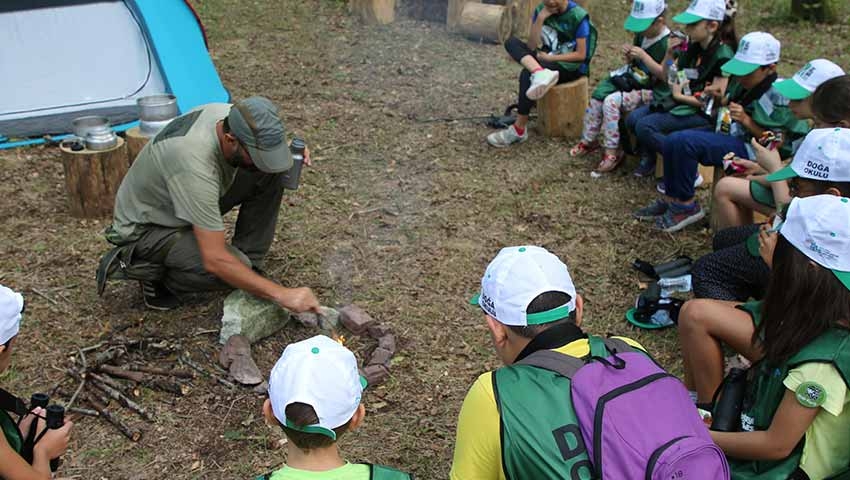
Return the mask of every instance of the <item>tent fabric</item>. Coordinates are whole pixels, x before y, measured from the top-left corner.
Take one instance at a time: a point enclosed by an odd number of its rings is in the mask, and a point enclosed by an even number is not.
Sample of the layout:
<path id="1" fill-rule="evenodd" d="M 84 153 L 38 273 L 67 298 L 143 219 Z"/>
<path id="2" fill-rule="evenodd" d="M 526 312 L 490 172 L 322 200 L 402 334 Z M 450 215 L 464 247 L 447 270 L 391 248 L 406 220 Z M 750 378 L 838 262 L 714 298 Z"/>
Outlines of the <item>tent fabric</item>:
<path id="1" fill-rule="evenodd" d="M 106 115 L 114 126 L 138 119 L 137 97 L 166 92 L 176 95 L 181 113 L 204 103 L 229 101 L 229 95 L 223 86 L 206 49 L 203 32 L 191 8 L 182 0 L 140 1 L 130 0 L 118 1 L 4 0 L 0 5 L 0 62 L 5 73 L 0 78 L 0 137 L 27 137 L 66 133 L 71 130 L 71 121 L 80 116 L 94 114 Z"/>

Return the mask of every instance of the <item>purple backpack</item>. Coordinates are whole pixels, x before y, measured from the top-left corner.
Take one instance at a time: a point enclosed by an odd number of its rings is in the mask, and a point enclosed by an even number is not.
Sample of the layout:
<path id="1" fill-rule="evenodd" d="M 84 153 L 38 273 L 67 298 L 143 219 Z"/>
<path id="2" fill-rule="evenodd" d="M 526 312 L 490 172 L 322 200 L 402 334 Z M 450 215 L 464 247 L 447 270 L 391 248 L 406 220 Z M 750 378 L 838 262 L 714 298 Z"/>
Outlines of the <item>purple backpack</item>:
<path id="1" fill-rule="evenodd" d="M 518 363 L 544 368 L 571 379 L 571 399 L 589 457 L 595 470 L 595 478 L 611 480 L 628 479 L 663 480 L 707 480 L 728 479 L 731 475 L 723 452 L 714 444 L 685 387 L 677 378 L 660 368 L 648 355 L 633 348 L 621 340 L 589 336 L 591 356 L 585 360 L 548 350 L 536 351 Z"/>

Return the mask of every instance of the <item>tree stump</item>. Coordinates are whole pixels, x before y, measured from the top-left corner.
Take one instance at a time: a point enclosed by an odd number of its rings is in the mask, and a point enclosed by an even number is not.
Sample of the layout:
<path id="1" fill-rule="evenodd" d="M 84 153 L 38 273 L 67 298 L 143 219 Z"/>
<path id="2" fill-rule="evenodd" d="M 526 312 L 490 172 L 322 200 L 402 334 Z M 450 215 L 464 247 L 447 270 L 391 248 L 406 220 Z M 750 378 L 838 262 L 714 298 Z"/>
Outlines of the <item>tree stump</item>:
<path id="1" fill-rule="evenodd" d="M 96 151 L 86 149 L 78 152 L 60 146 L 70 211 L 73 216 L 84 218 L 94 218 L 109 215 L 113 209 L 115 197 L 121 182 L 129 167 L 129 163 L 127 155 L 127 146 L 124 140 L 119 137 L 117 145 L 110 150 Z"/>
<path id="2" fill-rule="evenodd" d="M 476 40 L 484 40 L 496 43 L 503 43 L 510 37 L 512 26 L 511 13 L 510 9 L 504 6 L 476 3 L 467 3 L 463 9 L 458 27 L 460 32 L 469 38 Z"/>
<path id="3" fill-rule="evenodd" d="M 468 3 L 481 3 L 481 0 L 448 0 L 447 15 L 446 21 L 448 30 L 452 32 L 458 32 L 458 28 L 461 16 L 464 6 Z"/>
<path id="4" fill-rule="evenodd" d="M 589 100 L 587 77 L 582 77 L 577 80 L 557 85 L 551 88 L 544 97 L 537 101 L 538 119 L 538 127 L 541 133 L 548 137 L 555 137 L 576 138 L 581 135 L 583 127 L 583 119 Z"/>
<path id="5" fill-rule="evenodd" d="M 532 0 L 511 0 L 511 4 L 513 15 L 512 35 L 527 42 L 531 28 L 533 13 L 539 2 Z"/>
<path id="6" fill-rule="evenodd" d="M 127 149 L 129 165 L 132 165 L 138 155 L 150 139 L 149 137 L 142 135 L 139 126 L 128 129 L 125 133 L 125 138 L 127 145 Z"/>
<path id="7" fill-rule="evenodd" d="M 350 10 L 360 18 L 364 22 L 370 24 L 388 24 L 393 22 L 395 18 L 395 12 L 396 0 L 350 0 Z"/>

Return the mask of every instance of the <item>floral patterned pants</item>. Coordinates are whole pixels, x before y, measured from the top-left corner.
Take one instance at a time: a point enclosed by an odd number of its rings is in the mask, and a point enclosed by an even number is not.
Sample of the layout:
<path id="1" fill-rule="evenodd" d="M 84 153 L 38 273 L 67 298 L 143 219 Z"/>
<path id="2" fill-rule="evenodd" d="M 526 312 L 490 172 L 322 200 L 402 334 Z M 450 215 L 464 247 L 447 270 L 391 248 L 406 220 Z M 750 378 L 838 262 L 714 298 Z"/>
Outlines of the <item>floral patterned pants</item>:
<path id="1" fill-rule="evenodd" d="M 652 90 L 634 90 L 630 92 L 615 92 L 605 97 L 604 102 L 592 98 L 585 114 L 582 141 L 587 144 L 595 142 L 601 131 L 603 138 L 601 144 L 603 148 L 612 149 L 618 148 L 620 140 L 619 122 L 622 114 L 630 112 L 643 105 L 652 102 Z"/>

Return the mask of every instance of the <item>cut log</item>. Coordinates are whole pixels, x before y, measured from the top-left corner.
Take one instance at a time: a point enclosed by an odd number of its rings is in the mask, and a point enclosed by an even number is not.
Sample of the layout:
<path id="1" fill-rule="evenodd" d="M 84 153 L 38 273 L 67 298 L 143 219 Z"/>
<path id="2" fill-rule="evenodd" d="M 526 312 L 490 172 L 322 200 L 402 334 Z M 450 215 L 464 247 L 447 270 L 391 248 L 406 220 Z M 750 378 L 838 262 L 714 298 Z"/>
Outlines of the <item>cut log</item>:
<path id="1" fill-rule="evenodd" d="M 587 77 L 582 77 L 577 80 L 552 87 L 543 98 L 537 101 L 538 117 L 538 127 L 541 133 L 548 137 L 578 138 L 581 134 L 583 126 L 583 117 L 588 104 L 588 82 Z"/>
<path id="2" fill-rule="evenodd" d="M 510 36 L 512 27 L 511 10 L 505 6 L 476 3 L 467 3 L 463 8 L 458 28 L 462 34 L 473 40 L 484 40 L 496 43 L 504 43 Z"/>
<path id="3" fill-rule="evenodd" d="M 527 42 L 531 27 L 533 14 L 538 2 L 531 0 L 512 0 L 510 4 L 513 16 L 512 23 L 512 35 Z"/>
<path id="4" fill-rule="evenodd" d="M 447 13 L 446 21 L 448 30 L 452 32 L 458 32 L 461 16 L 464 6 L 468 3 L 481 3 L 481 0 L 448 0 Z"/>
<path id="5" fill-rule="evenodd" d="M 77 152 L 65 147 L 60 147 L 65 176 L 65 181 L 71 215 L 76 217 L 87 218 L 94 218 L 108 215 L 112 213 L 116 193 L 121 182 L 129 167 L 126 142 L 119 136 L 117 145 L 110 150 L 96 151 L 86 149 Z"/>
<path id="6" fill-rule="evenodd" d="M 129 165 L 132 165 L 138 155 L 150 139 L 142 134 L 139 127 L 134 127 L 129 129 L 125 133 L 125 139 L 127 143 L 127 149 Z"/>
<path id="7" fill-rule="evenodd" d="M 395 12 L 396 0 L 350 0 L 350 8 L 351 12 L 358 16 L 364 23 L 371 24 L 387 24 L 392 23 L 395 19 Z"/>

